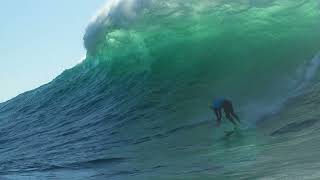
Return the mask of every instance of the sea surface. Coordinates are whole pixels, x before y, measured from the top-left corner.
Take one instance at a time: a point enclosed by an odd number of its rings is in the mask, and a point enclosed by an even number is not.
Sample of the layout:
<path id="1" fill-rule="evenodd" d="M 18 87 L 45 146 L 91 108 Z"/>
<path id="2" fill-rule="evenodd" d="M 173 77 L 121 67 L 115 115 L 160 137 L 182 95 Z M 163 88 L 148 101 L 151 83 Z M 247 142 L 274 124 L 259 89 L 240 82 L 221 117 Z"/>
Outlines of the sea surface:
<path id="1" fill-rule="evenodd" d="M 89 23 L 84 36 L 84 45 L 87 50 L 86 58 L 76 66 L 65 71 L 51 82 L 0 104 L 0 179 L 26 180 L 49 179 L 98 180 L 102 179 L 115 180 L 152 180 L 271 179 L 320 179 L 320 78 L 318 69 L 320 64 L 320 0 L 110 0 L 95 18 Z M 208 107 L 214 97 L 227 97 L 233 101 L 235 110 L 241 118 L 242 123 L 239 130 L 227 138 L 223 132 L 233 128 L 225 118 L 221 127 L 216 127 L 214 114 Z"/>

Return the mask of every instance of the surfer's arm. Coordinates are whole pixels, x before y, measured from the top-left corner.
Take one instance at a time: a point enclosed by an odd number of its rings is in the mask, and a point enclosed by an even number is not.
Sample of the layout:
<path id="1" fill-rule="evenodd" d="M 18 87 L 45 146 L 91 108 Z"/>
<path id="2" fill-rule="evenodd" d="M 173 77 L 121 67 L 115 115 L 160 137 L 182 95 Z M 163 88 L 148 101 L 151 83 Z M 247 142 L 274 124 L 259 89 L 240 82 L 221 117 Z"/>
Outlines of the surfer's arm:
<path id="1" fill-rule="evenodd" d="M 217 118 L 217 126 L 219 127 L 220 126 L 221 118 L 221 110 L 219 109 L 214 109 L 215 114 Z"/>

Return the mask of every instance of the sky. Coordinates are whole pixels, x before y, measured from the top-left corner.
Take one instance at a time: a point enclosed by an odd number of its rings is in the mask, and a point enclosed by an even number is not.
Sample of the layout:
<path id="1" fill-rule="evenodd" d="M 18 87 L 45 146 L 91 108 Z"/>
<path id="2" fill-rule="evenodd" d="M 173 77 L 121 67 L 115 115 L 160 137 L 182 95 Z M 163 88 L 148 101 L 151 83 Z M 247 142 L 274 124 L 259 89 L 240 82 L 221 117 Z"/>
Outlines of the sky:
<path id="1" fill-rule="evenodd" d="M 0 0 L 0 20 L 1 24 L 0 29 L 0 103 L 8 100 L 26 91 L 31 90 L 49 82 L 68 68 L 70 68 L 79 63 L 86 53 L 83 44 L 83 37 L 86 28 L 93 16 L 97 14 L 98 10 L 105 4 L 106 0 Z"/>

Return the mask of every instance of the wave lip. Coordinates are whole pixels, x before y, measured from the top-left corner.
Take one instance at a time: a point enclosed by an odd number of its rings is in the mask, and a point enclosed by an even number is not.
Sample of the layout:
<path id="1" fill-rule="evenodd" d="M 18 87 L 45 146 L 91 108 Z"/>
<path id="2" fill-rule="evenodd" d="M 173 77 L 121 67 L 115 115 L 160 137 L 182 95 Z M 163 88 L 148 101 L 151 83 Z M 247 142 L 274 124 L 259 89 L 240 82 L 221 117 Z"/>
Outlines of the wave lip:
<path id="1" fill-rule="evenodd" d="M 84 36 L 84 43 L 85 47 L 89 52 L 95 50 L 96 46 L 106 33 L 106 32 L 115 28 L 123 28 L 129 25 L 137 16 L 151 1 L 149 0 L 109 0 L 104 7 L 100 10 L 98 14 L 92 21 L 88 26 L 86 32 Z"/>

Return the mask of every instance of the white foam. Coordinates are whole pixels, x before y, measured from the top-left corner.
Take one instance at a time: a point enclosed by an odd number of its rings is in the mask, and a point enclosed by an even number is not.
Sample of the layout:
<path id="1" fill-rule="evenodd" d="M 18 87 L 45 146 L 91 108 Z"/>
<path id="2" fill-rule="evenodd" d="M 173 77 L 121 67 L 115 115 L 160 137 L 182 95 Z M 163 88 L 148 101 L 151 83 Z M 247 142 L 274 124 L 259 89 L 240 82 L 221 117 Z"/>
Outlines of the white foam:
<path id="1" fill-rule="evenodd" d="M 151 0 L 109 0 L 105 5 L 99 12 L 91 21 L 88 26 L 85 33 L 84 40 L 85 48 L 89 51 L 95 48 L 97 42 L 102 39 L 106 32 L 112 28 L 124 28 L 134 21 L 138 14 L 150 4 Z"/>
<path id="2" fill-rule="evenodd" d="M 304 88 L 312 81 L 316 74 L 320 66 L 320 53 L 315 56 L 314 56 L 312 60 L 308 62 L 304 69 L 305 69 L 304 74 L 303 72 L 303 77 L 301 81 L 296 89 L 298 91 L 302 90 Z"/>
<path id="3" fill-rule="evenodd" d="M 315 56 L 309 61 L 303 65 L 299 67 L 297 71 L 296 78 L 292 79 L 288 84 L 288 88 L 286 89 L 292 89 L 284 95 L 279 98 L 276 99 L 271 102 L 264 103 L 262 102 L 249 103 L 246 107 L 241 110 L 248 113 L 244 114 L 246 118 L 254 120 L 253 123 L 267 116 L 275 114 L 279 112 L 283 108 L 284 104 L 293 98 L 298 96 L 301 95 L 310 84 L 313 80 L 317 73 L 320 67 L 320 53 Z"/>

